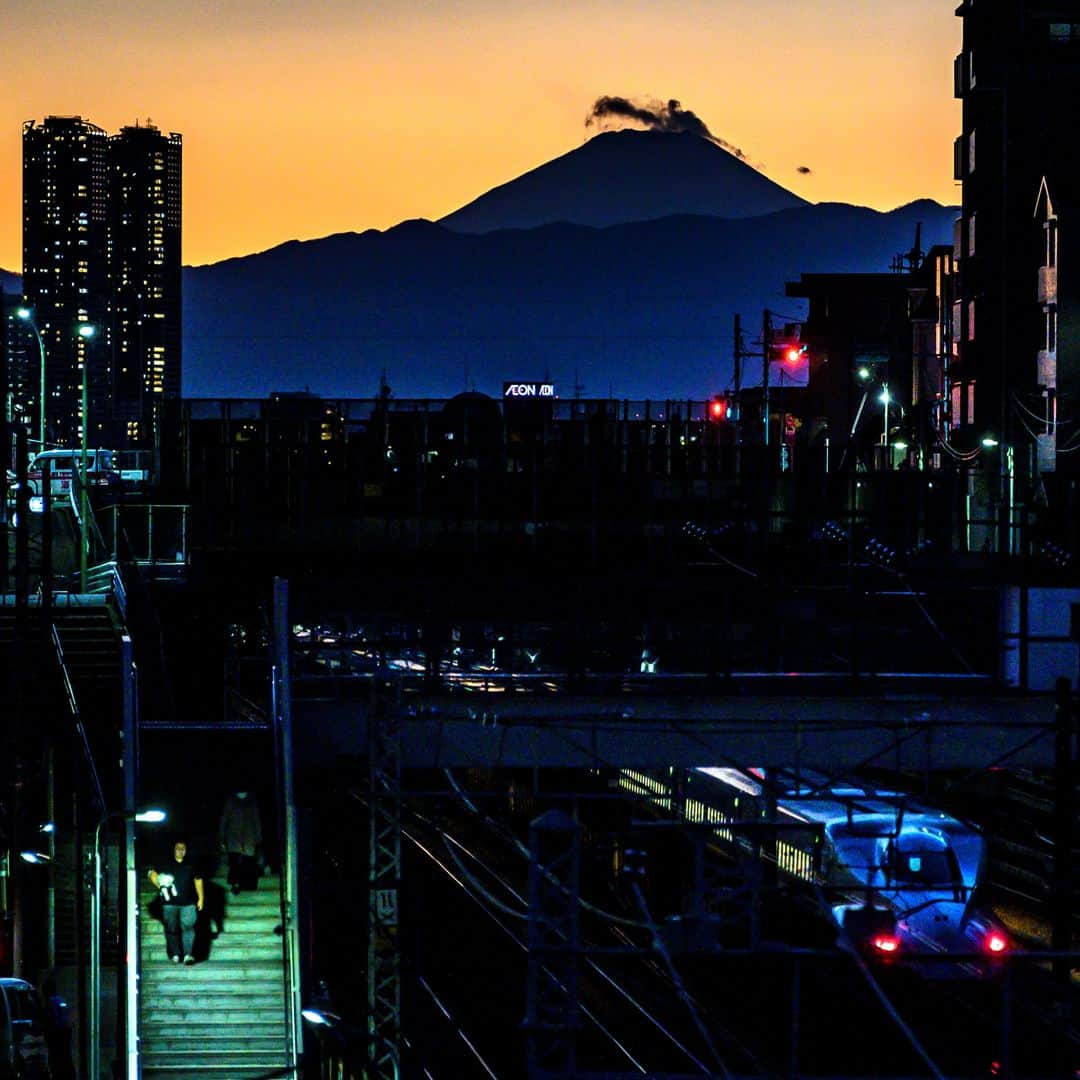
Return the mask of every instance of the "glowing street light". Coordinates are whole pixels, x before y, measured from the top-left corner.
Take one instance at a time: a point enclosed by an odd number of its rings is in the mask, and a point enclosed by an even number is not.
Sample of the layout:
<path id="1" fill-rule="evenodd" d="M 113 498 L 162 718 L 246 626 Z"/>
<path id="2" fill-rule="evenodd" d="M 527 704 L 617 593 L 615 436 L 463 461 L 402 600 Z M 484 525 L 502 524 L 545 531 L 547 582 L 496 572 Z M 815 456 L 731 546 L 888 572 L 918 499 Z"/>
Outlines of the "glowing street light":
<path id="1" fill-rule="evenodd" d="M 890 399 L 891 401 L 889 390 L 886 384 L 878 398 L 884 404 L 883 433 L 883 442 L 886 449 L 889 445 L 888 424 L 888 414 Z"/>
<path id="2" fill-rule="evenodd" d="M 81 473 L 80 496 L 80 592 L 85 594 L 87 579 L 87 551 L 89 535 L 87 516 L 88 510 L 88 429 L 89 425 L 88 376 L 88 357 L 84 350 L 82 358 L 81 401 L 82 422 L 81 427 Z M 78 325 L 77 334 L 87 342 L 96 334 L 94 326 L 85 323 Z"/>
<path id="3" fill-rule="evenodd" d="M 21 306 L 16 313 L 19 319 L 27 323 L 35 336 L 39 350 L 40 381 L 39 394 L 39 451 L 45 451 L 46 427 L 46 360 L 44 343 L 31 309 Z"/>
<path id="4" fill-rule="evenodd" d="M 158 808 L 143 811 L 106 813 L 98 821 L 94 832 L 93 855 L 93 886 L 91 900 L 90 983 L 89 1017 L 90 1046 L 89 1077 L 98 1080 L 101 1074 L 100 1065 L 101 1037 L 100 1023 L 101 1011 L 101 935 L 102 913 L 102 864 L 100 848 L 102 830 L 106 823 L 113 820 L 159 823 L 166 820 L 166 813 Z M 128 946 L 130 951 L 134 943 L 129 941 Z M 129 954 L 128 963 L 133 962 Z"/>

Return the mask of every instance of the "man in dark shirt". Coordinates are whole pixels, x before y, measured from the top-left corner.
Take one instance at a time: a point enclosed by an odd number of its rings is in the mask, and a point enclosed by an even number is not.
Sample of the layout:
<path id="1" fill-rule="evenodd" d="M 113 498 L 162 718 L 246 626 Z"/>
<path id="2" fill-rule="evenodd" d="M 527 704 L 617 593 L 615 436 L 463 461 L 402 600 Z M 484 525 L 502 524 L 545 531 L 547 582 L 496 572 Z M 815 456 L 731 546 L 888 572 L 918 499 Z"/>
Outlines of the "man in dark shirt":
<path id="1" fill-rule="evenodd" d="M 186 841 L 177 841 L 173 849 L 173 860 L 167 869 L 149 871 L 149 878 L 161 896 L 163 903 L 163 916 L 167 950 L 170 958 L 174 963 L 195 964 L 193 951 L 196 919 L 204 904 L 203 878 L 197 876 L 193 866 L 186 862 L 187 848 Z"/>

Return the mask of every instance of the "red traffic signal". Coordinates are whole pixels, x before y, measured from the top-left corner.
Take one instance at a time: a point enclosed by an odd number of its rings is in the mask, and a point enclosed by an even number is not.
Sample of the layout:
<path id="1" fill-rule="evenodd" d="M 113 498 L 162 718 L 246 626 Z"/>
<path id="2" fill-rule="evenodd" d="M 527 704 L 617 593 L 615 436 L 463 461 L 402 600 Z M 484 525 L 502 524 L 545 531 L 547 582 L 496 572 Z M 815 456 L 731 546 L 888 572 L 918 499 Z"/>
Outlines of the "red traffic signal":
<path id="1" fill-rule="evenodd" d="M 708 416 L 711 421 L 718 422 L 728 419 L 729 415 L 729 402 L 726 396 L 720 395 L 716 395 L 710 401 L 708 405 Z"/>

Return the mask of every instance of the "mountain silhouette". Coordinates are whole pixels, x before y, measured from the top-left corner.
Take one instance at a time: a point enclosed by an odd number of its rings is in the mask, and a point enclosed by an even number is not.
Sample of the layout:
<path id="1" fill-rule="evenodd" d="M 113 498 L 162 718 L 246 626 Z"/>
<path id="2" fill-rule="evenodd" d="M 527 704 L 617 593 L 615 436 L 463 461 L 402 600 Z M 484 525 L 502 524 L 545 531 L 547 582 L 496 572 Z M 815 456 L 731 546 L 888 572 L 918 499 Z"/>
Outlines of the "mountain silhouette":
<path id="1" fill-rule="evenodd" d="M 578 384 L 589 397 L 702 399 L 730 384 L 732 317 L 740 312 L 747 327 L 757 326 L 763 307 L 798 315 L 801 306 L 784 295 L 784 284 L 805 272 L 882 272 L 896 253 L 909 250 L 919 221 L 924 245 L 950 242 L 956 210 L 924 199 L 887 213 L 836 203 L 807 205 L 740 220 L 684 215 L 601 228 L 564 224 L 482 234 L 462 233 L 428 221 L 409 221 L 383 232 L 347 233 L 312 241 L 287 243 L 266 252 L 184 271 L 184 395 L 265 397 L 269 392 L 305 389 L 331 397 L 374 397 L 383 369 L 396 397 L 446 397 L 471 388 L 499 396 L 504 380 L 553 379 L 561 396 L 570 397 Z"/>
<path id="2" fill-rule="evenodd" d="M 686 214 L 742 219 L 809 204 L 709 140 L 694 134 L 625 129 L 599 134 L 580 147 L 491 190 L 438 222 L 458 232 L 481 233 L 504 229 L 526 229 L 559 222 L 600 227 Z"/>

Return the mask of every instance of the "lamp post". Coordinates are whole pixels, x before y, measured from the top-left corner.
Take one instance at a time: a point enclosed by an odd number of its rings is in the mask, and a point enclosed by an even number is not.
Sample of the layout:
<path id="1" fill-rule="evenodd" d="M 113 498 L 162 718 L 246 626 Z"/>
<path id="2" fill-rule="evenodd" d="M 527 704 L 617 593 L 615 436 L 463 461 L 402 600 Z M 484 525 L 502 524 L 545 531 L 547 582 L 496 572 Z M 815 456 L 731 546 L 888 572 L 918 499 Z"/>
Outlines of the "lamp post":
<path id="1" fill-rule="evenodd" d="M 46 443 L 46 362 L 45 349 L 42 337 L 34 319 L 32 310 L 25 307 L 17 309 L 17 316 L 29 325 L 34 334 L 39 348 L 40 368 L 39 403 L 39 451 L 44 452 Z"/>
<path id="2" fill-rule="evenodd" d="M 88 358 L 84 349 L 82 359 L 81 398 L 81 472 L 80 495 L 80 592 L 85 594 L 87 581 L 87 550 L 89 533 L 87 520 L 88 506 L 88 424 L 89 420 L 88 379 Z M 78 326 L 77 335 L 87 342 L 95 335 L 95 327 L 85 323 Z"/>
<path id="3" fill-rule="evenodd" d="M 131 820 L 139 822 L 159 823 L 167 819 L 164 811 L 153 809 L 139 812 L 127 812 L 121 811 L 103 814 L 95 827 L 93 849 L 93 883 L 91 900 L 90 985 L 88 1016 L 89 1040 L 89 1080 L 100 1080 L 101 1017 L 101 934 L 102 912 L 102 867 L 100 845 L 102 828 L 111 820 Z M 137 958 L 129 956 L 128 963 L 137 962 Z"/>
<path id="4" fill-rule="evenodd" d="M 889 444 L 889 434 L 888 419 L 890 395 L 887 383 L 883 388 L 881 393 L 878 399 L 884 404 L 883 429 L 883 443 L 887 451 Z"/>

